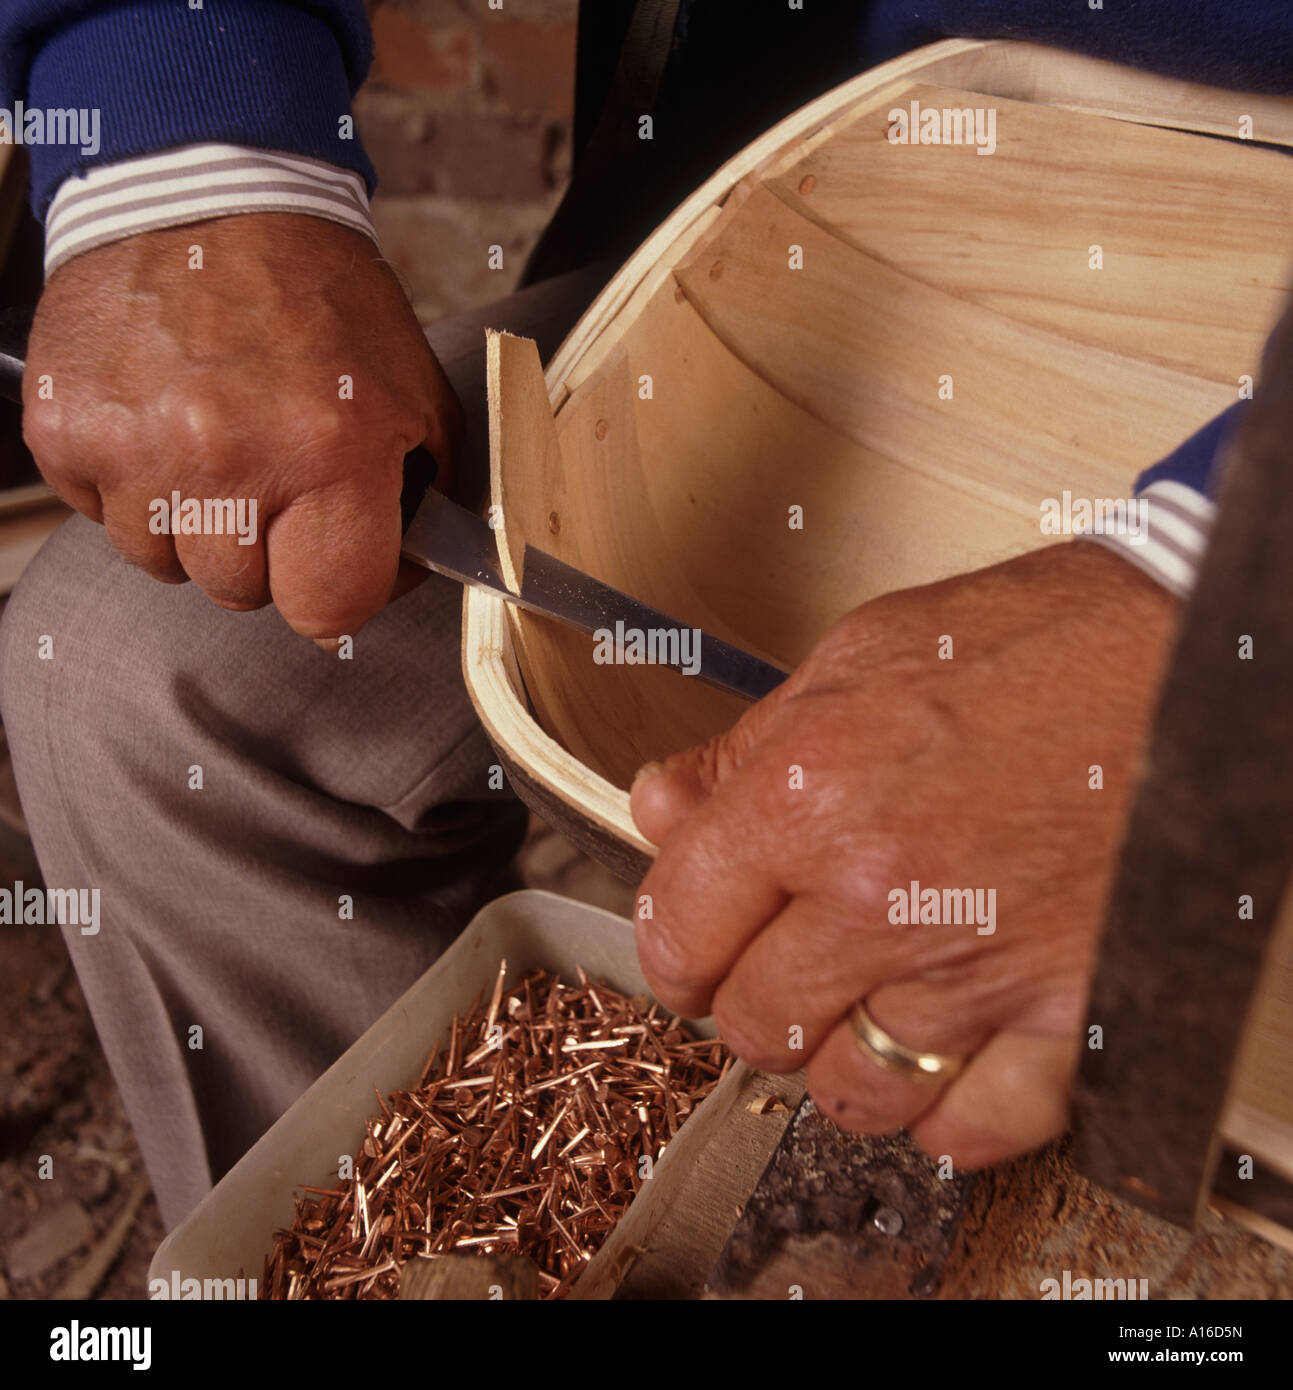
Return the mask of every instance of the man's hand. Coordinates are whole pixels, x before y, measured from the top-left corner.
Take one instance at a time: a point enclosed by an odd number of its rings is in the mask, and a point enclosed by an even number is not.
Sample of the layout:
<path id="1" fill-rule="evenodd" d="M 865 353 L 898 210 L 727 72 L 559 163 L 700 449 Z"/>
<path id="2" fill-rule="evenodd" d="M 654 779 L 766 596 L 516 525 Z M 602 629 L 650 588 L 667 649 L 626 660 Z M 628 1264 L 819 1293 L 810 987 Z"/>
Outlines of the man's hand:
<path id="1" fill-rule="evenodd" d="M 370 242 L 357 232 L 318 218 L 276 213 L 235 216 L 142 234 L 83 254 L 58 270 L 43 293 L 30 342 L 24 385 L 24 434 L 48 482 L 70 505 L 103 524 L 119 553 L 157 578 L 175 584 L 191 578 L 221 607 L 244 611 L 273 601 L 294 630 L 319 639 L 353 633 L 387 603 L 395 583 L 401 537 L 399 507 L 404 453 L 423 441 L 447 470 L 461 434 L 461 407 L 426 343 L 401 288 Z M 170 500 L 174 490 L 184 498 L 256 500 L 255 543 L 241 545 L 236 535 L 158 533 L 149 527 L 154 499 Z"/>
<path id="2" fill-rule="evenodd" d="M 724 735 L 640 774 L 631 794 L 634 819 L 661 851 L 641 890 L 652 898 L 653 919 L 638 923 L 638 948 L 650 986 L 669 1008 L 694 1017 L 710 1011 L 735 1052 L 762 1069 L 784 1073 L 805 1065 L 811 1096 L 843 1128 L 875 1134 L 906 1127 L 926 1151 L 974 1168 L 1025 1151 L 1063 1130 L 1099 930 L 1177 606 L 1168 594 L 1110 551 L 1081 541 L 1052 547 L 974 574 L 876 599 L 841 619 L 793 676 Z M 859 999 L 881 1028 L 906 1047 L 971 1058 L 951 1082 L 916 1081 L 876 1065 L 859 1047 L 846 1014 Z M 913 879 L 923 888 L 995 891 L 994 927 L 894 923 Z"/>

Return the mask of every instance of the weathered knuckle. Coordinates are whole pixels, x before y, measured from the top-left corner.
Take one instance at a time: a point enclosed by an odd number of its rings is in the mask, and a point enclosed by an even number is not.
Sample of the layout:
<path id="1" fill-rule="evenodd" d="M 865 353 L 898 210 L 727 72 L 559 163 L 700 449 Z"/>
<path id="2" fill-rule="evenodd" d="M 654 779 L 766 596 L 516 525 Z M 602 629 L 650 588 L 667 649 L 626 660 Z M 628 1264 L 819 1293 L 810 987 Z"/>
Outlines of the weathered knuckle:
<path id="1" fill-rule="evenodd" d="M 232 456 L 231 411 L 225 406 L 208 396 L 195 395 L 188 399 L 169 403 L 160 422 L 162 435 L 189 465 L 210 465 Z"/>
<path id="2" fill-rule="evenodd" d="M 757 1025 L 752 1026 L 748 1016 L 716 1003 L 713 1012 L 714 1021 L 719 1034 L 735 1054 L 757 1070 L 775 1074 L 796 1070 L 796 1064 L 787 1061 L 788 1049 L 776 1045 L 763 1035 Z"/>
<path id="3" fill-rule="evenodd" d="M 680 756 L 694 759 L 701 782 L 708 790 L 712 790 L 749 763 L 752 759 L 773 747 L 777 739 L 769 731 L 768 722 L 763 706 L 754 706 L 733 727 L 719 733 L 698 748 Z"/>
<path id="4" fill-rule="evenodd" d="M 243 567 L 225 567 L 220 562 L 228 551 L 207 550 L 181 552 L 180 559 L 182 564 L 213 604 L 229 611 L 240 612 L 249 611 L 264 606 L 267 597 L 263 577 L 254 569 Z"/>
<path id="5" fill-rule="evenodd" d="M 73 440 L 66 413 L 56 407 L 33 409 L 29 407 L 23 412 L 22 431 L 24 442 L 42 469 L 54 469 L 58 467 L 62 459 L 68 456 Z"/>
<path id="6" fill-rule="evenodd" d="M 266 605 L 263 599 L 207 586 L 203 588 L 209 600 L 217 607 L 226 611 L 239 613 L 253 611 Z"/>
<path id="7" fill-rule="evenodd" d="M 842 1088 L 835 1079 L 821 1076 L 810 1064 L 806 1077 L 806 1087 L 815 1106 L 841 1128 L 852 1133 L 867 1134 L 887 1134 L 902 1128 L 906 1116 L 898 1112 L 881 1095 L 851 1088 Z"/>
<path id="8" fill-rule="evenodd" d="M 316 397 L 292 396 L 281 407 L 280 428 L 290 451 L 312 458 L 351 454 L 364 437 L 363 423 L 353 404 L 342 401 L 321 401 Z"/>
<path id="9" fill-rule="evenodd" d="M 130 535 L 115 534 L 111 537 L 113 546 L 123 562 L 153 577 L 171 582 L 185 582 L 186 578 L 177 564 L 159 553 L 157 549 Z"/>
<path id="10" fill-rule="evenodd" d="M 985 1131 L 967 1130 L 965 1126 L 935 1117 L 911 1126 L 911 1138 L 927 1156 L 937 1162 L 950 1159 L 955 1172 L 970 1172 L 1017 1155 L 1025 1147 Z"/>
<path id="11" fill-rule="evenodd" d="M 729 776 L 740 764 L 740 758 L 749 741 L 738 738 L 736 730 L 716 735 L 697 750 L 695 756 L 695 768 L 702 786 L 710 792 Z"/>
<path id="12" fill-rule="evenodd" d="M 667 914 L 662 918 L 657 907 L 657 917 L 639 933 L 639 951 L 642 964 L 662 1002 L 689 998 L 706 990 L 709 982 L 704 980 L 692 953 Z"/>
<path id="13" fill-rule="evenodd" d="M 276 600 L 281 614 L 293 631 L 310 638 L 331 638 L 346 634 L 354 635 L 378 610 L 352 605 L 342 607 L 318 603 L 308 604 L 285 605 L 282 600 Z"/>

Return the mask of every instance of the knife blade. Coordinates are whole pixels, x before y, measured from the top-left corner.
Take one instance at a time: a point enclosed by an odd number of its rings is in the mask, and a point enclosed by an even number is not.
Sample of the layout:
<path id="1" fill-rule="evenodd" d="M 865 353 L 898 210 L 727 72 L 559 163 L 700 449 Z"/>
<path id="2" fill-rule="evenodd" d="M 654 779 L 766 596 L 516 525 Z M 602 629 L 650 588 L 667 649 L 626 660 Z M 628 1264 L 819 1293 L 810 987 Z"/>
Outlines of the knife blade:
<path id="1" fill-rule="evenodd" d="M 688 625 L 527 544 L 520 594 L 514 593 L 506 586 L 499 565 L 496 533 L 484 519 L 433 490 L 428 492 L 405 534 L 402 554 L 409 560 L 531 612 L 550 617 L 602 640 L 622 658 L 640 650 L 650 655 L 651 664 L 662 665 L 700 681 L 751 700 L 760 699 L 785 680 L 788 673 L 735 646 Z"/>
<path id="2" fill-rule="evenodd" d="M 644 654 L 649 661 L 754 702 L 785 681 L 788 673 L 741 649 L 690 626 L 530 546 L 526 546 L 521 593 L 513 593 L 504 582 L 499 565 L 497 537 L 486 520 L 429 487 L 437 470 L 433 457 L 420 445 L 405 457 L 401 508 L 404 525 L 403 558 L 469 586 L 480 588 L 517 607 L 567 624 L 608 644 L 620 660 Z M 24 362 L 19 355 L 0 350 L 0 394 L 20 403 Z"/>

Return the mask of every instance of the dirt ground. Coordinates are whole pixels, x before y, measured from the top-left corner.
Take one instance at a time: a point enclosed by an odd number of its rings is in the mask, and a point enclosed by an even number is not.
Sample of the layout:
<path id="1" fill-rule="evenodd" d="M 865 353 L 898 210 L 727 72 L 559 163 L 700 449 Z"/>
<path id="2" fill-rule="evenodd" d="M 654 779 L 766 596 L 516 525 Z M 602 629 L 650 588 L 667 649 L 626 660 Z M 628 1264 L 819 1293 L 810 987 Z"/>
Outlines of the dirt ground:
<path id="1" fill-rule="evenodd" d="M 5 990 L 0 997 L 0 1267 L 0 1297 L 26 1299 L 77 1296 L 111 1299 L 142 1297 L 149 1262 L 163 1230 L 132 1132 L 97 1040 L 60 934 L 47 926 L 5 928 Z M 51 1177 L 41 1179 L 42 1164 Z"/>

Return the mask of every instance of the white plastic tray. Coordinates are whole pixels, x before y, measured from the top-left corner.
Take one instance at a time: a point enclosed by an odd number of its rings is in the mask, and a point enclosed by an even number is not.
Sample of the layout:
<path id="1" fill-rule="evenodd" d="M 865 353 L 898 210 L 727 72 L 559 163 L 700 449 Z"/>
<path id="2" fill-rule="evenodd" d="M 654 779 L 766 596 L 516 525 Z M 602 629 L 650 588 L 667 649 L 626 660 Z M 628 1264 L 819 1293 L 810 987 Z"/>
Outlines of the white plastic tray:
<path id="1" fill-rule="evenodd" d="M 274 1230 L 292 1222 L 294 1191 L 301 1185 L 334 1186 L 339 1155 L 357 1152 L 367 1119 L 376 1111 L 375 1086 L 384 1094 L 414 1085 L 437 1038 L 446 1044 L 453 1014 L 465 1012 L 479 992 L 489 997 L 501 958 L 508 961 L 507 988 L 538 967 L 577 984 L 576 966 L 628 995 L 649 993 L 637 962 L 632 924 L 610 913 L 545 892 L 527 891 L 504 896 L 486 906 L 438 961 L 289 1109 L 161 1244 L 150 1266 L 149 1278 L 215 1280 L 260 1277 Z M 722 1112 L 748 1069 L 738 1065 L 683 1127 L 607 1243 L 577 1283 L 578 1296 L 608 1297 L 616 1284 L 608 1262 L 627 1223 L 641 1231 L 653 1225 L 647 1208 L 675 1186 L 661 1180 L 704 1140 L 700 1116 Z M 712 1020 L 688 1022 L 696 1036 L 714 1036 Z"/>

